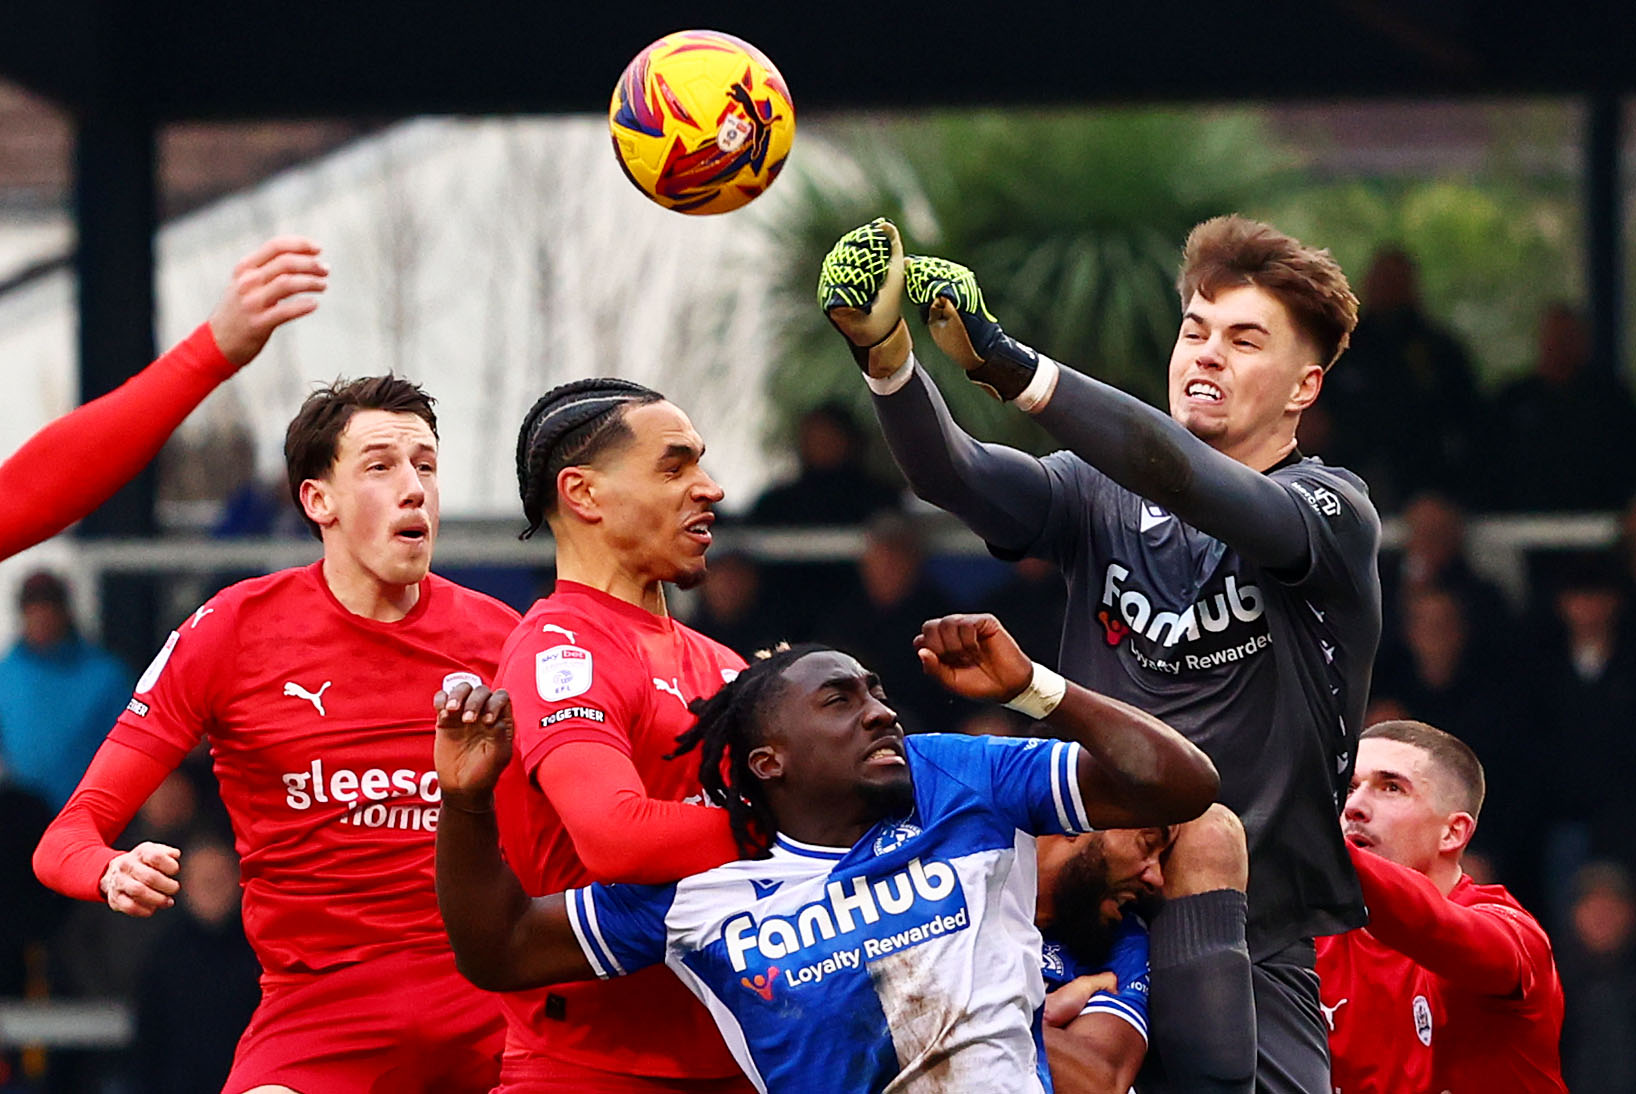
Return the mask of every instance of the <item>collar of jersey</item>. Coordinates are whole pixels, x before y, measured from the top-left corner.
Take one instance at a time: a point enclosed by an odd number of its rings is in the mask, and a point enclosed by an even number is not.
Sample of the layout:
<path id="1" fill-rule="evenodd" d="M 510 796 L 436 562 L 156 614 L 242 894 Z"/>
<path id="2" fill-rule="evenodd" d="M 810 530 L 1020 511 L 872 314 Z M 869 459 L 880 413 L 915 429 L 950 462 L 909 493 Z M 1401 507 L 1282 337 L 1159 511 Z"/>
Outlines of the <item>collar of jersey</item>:
<path id="1" fill-rule="evenodd" d="M 606 609 L 640 626 L 657 631 L 668 632 L 674 621 L 670 616 L 658 616 L 641 607 L 590 586 L 567 580 L 559 579 L 554 586 L 553 597 L 563 594 L 583 596 L 596 602 Z"/>
<path id="2" fill-rule="evenodd" d="M 851 848 L 832 847 L 801 842 L 781 833 L 775 837 L 774 847 L 801 857 L 838 861 L 850 854 Z"/>

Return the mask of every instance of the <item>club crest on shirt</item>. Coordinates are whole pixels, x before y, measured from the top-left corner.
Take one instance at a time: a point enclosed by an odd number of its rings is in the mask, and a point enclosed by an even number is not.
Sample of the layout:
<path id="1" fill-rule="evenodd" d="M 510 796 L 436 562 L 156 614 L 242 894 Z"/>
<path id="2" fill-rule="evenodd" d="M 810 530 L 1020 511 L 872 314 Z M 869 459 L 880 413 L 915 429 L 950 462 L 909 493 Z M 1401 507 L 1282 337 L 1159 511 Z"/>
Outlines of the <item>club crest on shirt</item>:
<path id="1" fill-rule="evenodd" d="M 536 685 L 539 696 L 546 701 L 556 701 L 584 694 L 591 686 L 593 678 L 592 654 L 587 650 L 573 645 L 561 645 L 536 653 Z"/>
<path id="2" fill-rule="evenodd" d="M 476 674 L 464 671 L 457 671 L 446 675 L 443 679 L 441 689 L 446 692 L 452 690 L 457 684 L 464 683 L 470 685 L 473 689 L 482 686 L 482 679 Z"/>
<path id="3" fill-rule="evenodd" d="M 1415 1029 L 1417 1035 L 1422 1044 L 1428 1047 L 1432 1044 L 1433 1035 L 1431 1011 L 1427 999 L 1424 995 L 1416 995 L 1413 1000 L 1412 1007 Z"/>
<path id="4" fill-rule="evenodd" d="M 878 856 L 885 854 L 901 846 L 912 838 L 921 834 L 922 829 L 917 825 L 908 821 L 902 821 L 886 827 L 873 843 L 873 853 Z"/>
<path id="5" fill-rule="evenodd" d="M 1053 941 L 1042 943 L 1042 969 L 1059 980 L 1067 978 L 1067 965 L 1061 944 Z"/>

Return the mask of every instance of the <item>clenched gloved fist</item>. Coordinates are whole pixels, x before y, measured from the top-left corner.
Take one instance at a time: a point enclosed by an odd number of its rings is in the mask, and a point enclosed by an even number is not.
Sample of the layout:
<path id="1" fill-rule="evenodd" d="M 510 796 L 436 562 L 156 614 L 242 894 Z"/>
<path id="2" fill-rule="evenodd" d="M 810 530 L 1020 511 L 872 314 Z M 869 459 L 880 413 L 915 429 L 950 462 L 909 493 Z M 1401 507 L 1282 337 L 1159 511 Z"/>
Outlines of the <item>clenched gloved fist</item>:
<path id="1" fill-rule="evenodd" d="M 1014 401 L 1029 385 L 1039 368 L 1039 356 L 1034 350 L 1006 335 L 985 304 L 973 271 L 943 258 L 911 255 L 906 261 L 906 285 L 910 301 L 920 307 L 921 315 L 939 348 L 966 371 L 969 379 L 1003 401 Z"/>
<path id="2" fill-rule="evenodd" d="M 893 374 L 906 362 L 913 343 L 900 311 L 904 282 L 904 260 L 898 230 L 889 220 L 878 218 L 843 235 L 826 256 L 821 267 L 817 293 L 818 303 L 834 326 L 846 337 L 859 367 L 871 378 L 882 379 Z"/>

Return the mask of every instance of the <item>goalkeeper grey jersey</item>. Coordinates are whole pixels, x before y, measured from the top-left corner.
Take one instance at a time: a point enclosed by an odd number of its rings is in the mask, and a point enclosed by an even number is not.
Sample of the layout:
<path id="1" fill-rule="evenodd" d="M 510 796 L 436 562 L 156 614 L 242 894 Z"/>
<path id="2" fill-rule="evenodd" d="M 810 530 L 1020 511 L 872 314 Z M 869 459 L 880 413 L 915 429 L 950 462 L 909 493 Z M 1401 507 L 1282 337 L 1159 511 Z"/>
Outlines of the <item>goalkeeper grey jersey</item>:
<path id="1" fill-rule="evenodd" d="M 1312 459 L 1294 457 L 1263 475 L 1215 451 L 1160 412 L 1109 386 L 1063 368 L 1054 397 L 1035 419 L 1071 449 L 1041 459 L 971 438 L 953 420 L 934 386 L 917 365 L 905 384 L 873 401 L 894 457 L 918 495 L 959 516 L 1003 556 L 1030 554 L 1057 561 L 1066 578 L 1068 602 L 1058 668 L 1076 682 L 1154 713 L 1201 746 L 1221 773 L 1221 800 L 1245 822 L 1250 854 L 1248 943 L 1258 961 L 1300 939 L 1339 932 L 1366 922 L 1361 896 L 1337 823 L 1350 776 L 1381 624 L 1376 555 L 1380 524 L 1361 479 Z"/>
<path id="2" fill-rule="evenodd" d="M 1242 817 L 1250 840 L 1249 945 L 1257 960 L 1299 938 L 1340 932 L 1363 923 L 1361 900 L 1341 839 L 1337 817 L 1347 789 L 1380 626 L 1375 556 L 1378 521 L 1358 478 L 1308 458 L 1274 469 L 1269 476 L 1302 499 L 1312 563 L 1302 574 L 1272 574 L 1242 559 L 1233 549 L 1116 484 L 1070 452 L 1044 458 L 1053 493 L 1047 526 L 1029 553 L 1053 559 L 1066 574 L 1068 603 L 1059 663 L 1065 676 L 1158 715 L 1202 748 L 1219 767 L 1222 801 Z"/>

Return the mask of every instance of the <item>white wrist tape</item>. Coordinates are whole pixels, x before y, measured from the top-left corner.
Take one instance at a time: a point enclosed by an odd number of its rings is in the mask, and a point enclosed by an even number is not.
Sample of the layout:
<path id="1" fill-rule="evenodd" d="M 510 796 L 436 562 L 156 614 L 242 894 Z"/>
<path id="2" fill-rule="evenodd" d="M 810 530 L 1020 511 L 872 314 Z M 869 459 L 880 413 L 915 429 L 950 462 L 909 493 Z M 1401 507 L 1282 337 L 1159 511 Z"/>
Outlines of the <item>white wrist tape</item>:
<path id="1" fill-rule="evenodd" d="M 902 366 L 888 376 L 881 379 L 876 379 L 865 374 L 864 379 L 873 393 L 880 396 L 890 396 L 906 385 L 913 374 L 916 360 L 912 351 Z"/>
<path id="2" fill-rule="evenodd" d="M 1061 675 L 1035 661 L 1033 665 L 1033 674 L 1028 687 L 1003 705 L 1036 720 L 1042 720 L 1055 710 L 1065 696 L 1067 682 Z"/>
<path id="3" fill-rule="evenodd" d="M 1054 393 L 1060 370 L 1057 363 L 1043 354 L 1039 354 L 1037 371 L 1025 389 L 1014 399 L 1014 405 L 1025 412 L 1033 413 L 1045 406 Z"/>

